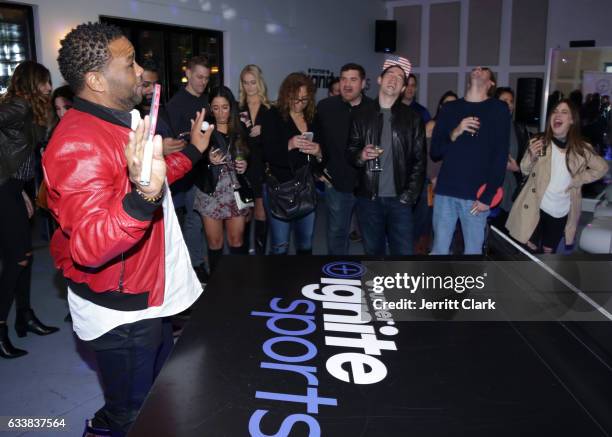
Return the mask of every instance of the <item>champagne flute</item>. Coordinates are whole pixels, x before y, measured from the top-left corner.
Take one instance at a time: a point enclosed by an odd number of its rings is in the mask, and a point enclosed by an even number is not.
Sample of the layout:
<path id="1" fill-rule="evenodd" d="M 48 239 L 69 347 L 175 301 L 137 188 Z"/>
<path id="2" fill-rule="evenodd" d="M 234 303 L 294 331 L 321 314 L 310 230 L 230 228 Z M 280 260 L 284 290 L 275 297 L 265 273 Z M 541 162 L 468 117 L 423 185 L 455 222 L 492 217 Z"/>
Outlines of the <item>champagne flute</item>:
<path id="1" fill-rule="evenodd" d="M 385 150 L 378 145 L 374 145 L 374 151 L 379 155 L 372 161 L 374 161 L 373 168 L 372 166 L 372 171 L 376 172 L 380 172 L 383 170 L 380 159 L 380 156 L 383 152 Z"/>

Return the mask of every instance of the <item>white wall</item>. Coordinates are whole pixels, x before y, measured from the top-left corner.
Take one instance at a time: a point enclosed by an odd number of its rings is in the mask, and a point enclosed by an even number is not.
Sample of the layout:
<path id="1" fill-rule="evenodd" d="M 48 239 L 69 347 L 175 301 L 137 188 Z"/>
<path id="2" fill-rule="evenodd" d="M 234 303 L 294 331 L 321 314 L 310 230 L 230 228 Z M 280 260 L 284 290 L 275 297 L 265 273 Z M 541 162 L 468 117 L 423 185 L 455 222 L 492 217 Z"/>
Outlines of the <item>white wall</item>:
<path id="1" fill-rule="evenodd" d="M 422 5 L 421 32 L 421 66 L 414 68 L 414 72 L 420 75 L 418 94 L 418 99 L 423 105 L 428 102 L 427 90 L 429 73 L 459 73 L 457 90 L 460 95 L 464 92 L 466 85 L 466 76 L 473 66 L 467 65 L 467 31 L 470 0 L 387 0 L 387 18 L 393 19 L 393 8 L 411 5 Z M 550 49 L 558 47 L 567 48 L 570 40 L 584 40 L 595 39 L 597 46 L 605 46 L 612 47 L 612 0 L 549 0 L 546 41 L 546 59 Z M 432 4 L 449 2 L 456 1 L 461 2 L 460 47 L 459 67 L 428 67 L 428 58 L 429 12 Z M 491 66 L 497 74 L 499 86 L 513 85 L 510 78 L 519 73 L 544 76 L 547 70 L 545 63 L 538 65 L 510 65 L 512 9 L 513 0 L 502 0 L 502 10 L 500 44 L 500 59 L 498 65 Z"/>
<path id="2" fill-rule="evenodd" d="M 25 3 L 35 5 L 35 26 L 37 33 L 38 60 L 51 70 L 54 84 L 63 83 L 56 61 L 60 40 L 70 29 L 83 22 L 98 20 L 101 15 L 219 30 L 224 32 L 225 83 L 236 91 L 240 71 L 245 64 L 255 63 L 261 66 L 269 86 L 271 97 L 275 98 L 281 81 L 288 73 L 313 68 L 328 69 L 338 74 L 340 67 L 346 62 L 357 62 L 364 66 L 369 76 L 377 73 L 383 57 L 374 52 L 374 21 L 385 17 L 384 1 L 378 0 L 226 0 L 222 2 L 206 0 L 33 0 Z M 325 94 L 320 89 L 319 96 Z"/>
<path id="3" fill-rule="evenodd" d="M 548 30 L 547 41 L 548 48 L 569 48 L 569 41 L 576 40 L 595 40 L 598 47 L 612 47 L 612 0 L 549 0 Z"/>
<path id="4" fill-rule="evenodd" d="M 414 68 L 414 72 L 419 75 L 418 100 L 421 104 L 428 106 L 428 102 L 437 102 L 437 96 L 433 99 L 429 99 L 428 92 L 428 73 L 458 73 L 458 83 L 455 91 L 461 96 L 465 93 L 467 76 L 474 66 L 468 64 L 468 50 L 469 0 L 392 0 L 386 2 L 388 19 L 393 19 L 394 8 L 403 6 L 416 5 L 422 5 L 421 26 L 421 61 L 420 66 Z M 457 2 L 461 3 L 460 26 L 459 55 L 459 66 L 447 67 L 428 67 L 429 55 L 430 9 L 432 5 L 447 2 Z M 497 76 L 498 85 L 505 86 L 510 85 L 510 74 L 515 73 L 545 73 L 545 64 L 522 66 L 510 65 L 512 6 L 512 0 L 502 0 L 502 14 L 501 18 L 499 62 L 495 65 L 491 65 Z M 429 106 L 429 110 L 435 112 L 435 103 Z"/>

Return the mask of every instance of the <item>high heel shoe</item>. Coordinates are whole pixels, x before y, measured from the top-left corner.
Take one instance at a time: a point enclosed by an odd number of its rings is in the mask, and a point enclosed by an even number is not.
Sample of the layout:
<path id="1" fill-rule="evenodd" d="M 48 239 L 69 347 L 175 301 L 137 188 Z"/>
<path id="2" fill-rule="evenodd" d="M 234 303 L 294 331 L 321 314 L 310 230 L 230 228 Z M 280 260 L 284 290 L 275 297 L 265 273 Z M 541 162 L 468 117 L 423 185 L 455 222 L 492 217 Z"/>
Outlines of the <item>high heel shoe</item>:
<path id="1" fill-rule="evenodd" d="M 28 331 L 40 336 L 51 334 L 58 331 L 60 328 L 45 325 L 37 318 L 32 309 L 30 309 L 23 311 L 18 311 L 15 323 L 15 327 L 18 337 L 25 337 Z"/>
<path id="2" fill-rule="evenodd" d="M 7 327 L 5 323 L 0 323 L 0 357 L 10 359 L 19 357 L 27 354 L 28 352 L 24 350 L 18 349 L 13 346 L 8 337 L 8 331 Z"/>

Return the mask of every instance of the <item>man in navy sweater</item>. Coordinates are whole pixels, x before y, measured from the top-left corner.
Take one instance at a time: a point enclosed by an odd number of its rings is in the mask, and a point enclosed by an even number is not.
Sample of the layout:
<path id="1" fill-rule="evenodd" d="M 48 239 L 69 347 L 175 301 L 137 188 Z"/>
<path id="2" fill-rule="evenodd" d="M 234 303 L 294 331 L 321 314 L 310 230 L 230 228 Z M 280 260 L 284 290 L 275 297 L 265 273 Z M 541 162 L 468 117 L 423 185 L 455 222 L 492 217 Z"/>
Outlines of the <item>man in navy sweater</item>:
<path id="1" fill-rule="evenodd" d="M 495 78 L 490 69 L 478 67 L 471 71 L 468 90 L 465 98 L 445 104 L 440 111 L 433 134 L 430 156 L 434 161 L 443 160 L 436 186 L 433 217 L 434 241 L 431 255 L 448 255 L 457 220 L 461 223 L 465 247 L 464 254 L 481 254 L 484 240 L 486 222 L 491 202 L 496 191 L 503 183 L 509 148 L 509 137 L 510 115 L 507 105 L 491 96 L 495 88 Z M 478 200 L 477 191 L 486 183 L 486 188 Z"/>

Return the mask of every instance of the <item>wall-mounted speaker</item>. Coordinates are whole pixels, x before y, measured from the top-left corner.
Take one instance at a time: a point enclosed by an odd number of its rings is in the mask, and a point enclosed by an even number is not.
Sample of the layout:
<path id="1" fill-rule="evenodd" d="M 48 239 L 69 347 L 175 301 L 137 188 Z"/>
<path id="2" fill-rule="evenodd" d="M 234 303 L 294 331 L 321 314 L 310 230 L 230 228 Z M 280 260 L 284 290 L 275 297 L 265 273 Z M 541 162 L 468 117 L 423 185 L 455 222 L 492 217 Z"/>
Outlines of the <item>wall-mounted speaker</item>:
<path id="1" fill-rule="evenodd" d="M 540 113 L 542 101 L 543 80 L 540 78 L 519 78 L 517 82 L 515 112 L 517 121 L 526 124 L 538 124 L 540 120 Z"/>
<path id="2" fill-rule="evenodd" d="M 570 41 L 569 44 L 570 48 L 581 47 L 595 47 L 597 41 L 593 40 L 573 40 L 575 41 Z"/>
<path id="3" fill-rule="evenodd" d="M 376 20 L 375 25 L 375 52 L 393 53 L 396 49 L 396 44 L 397 22 L 394 20 Z"/>

